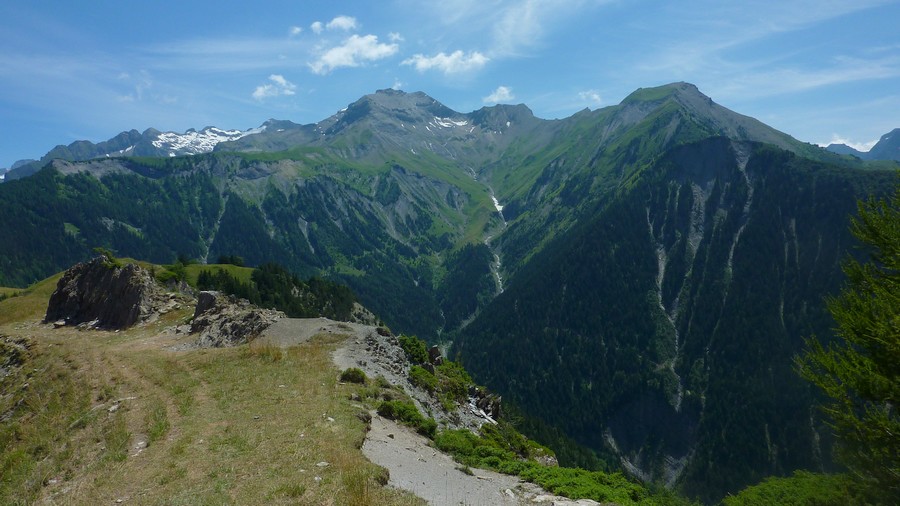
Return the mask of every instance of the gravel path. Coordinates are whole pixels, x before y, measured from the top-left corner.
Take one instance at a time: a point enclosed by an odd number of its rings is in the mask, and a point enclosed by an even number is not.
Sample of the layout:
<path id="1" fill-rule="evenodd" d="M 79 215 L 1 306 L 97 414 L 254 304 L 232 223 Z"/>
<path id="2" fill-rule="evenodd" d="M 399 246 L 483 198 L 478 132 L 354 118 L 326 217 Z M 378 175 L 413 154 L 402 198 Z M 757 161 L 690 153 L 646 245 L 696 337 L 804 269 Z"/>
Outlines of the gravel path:
<path id="1" fill-rule="evenodd" d="M 593 506 L 599 503 L 587 500 L 575 501 L 551 495 L 536 485 L 522 481 L 515 477 L 481 469 L 471 469 L 472 475 L 459 470 L 461 466 L 450 457 L 430 446 L 430 440 L 395 422 L 384 418 L 373 412 L 371 426 L 362 448 L 364 455 L 374 463 L 387 469 L 390 474 L 389 485 L 410 491 L 434 506 L 508 506 L 531 505 L 560 506 Z M 287 318 L 279 320 L 263 332 L 256 342 L 281 347 L 291 347 L 305 342 L 316 335 L 326 333 L 348 336 L 332 356 L 337 368 L 360 367 L 370 377 L 383 376 L 392 384 L 401 386 L 411 394 L 420 409 L 424 408 L 443 418 L 424 392 L 416 392 L 406 377 L 408 368 L 403 351 L 396 344 L 396 338 L 379 335 L 373 326 L 335 321 L 324 318 L 300 319 Z M 473 410 L 463 407 L 454 416 L 454 426 L 475 427 L 484 422 Z"/>
<path id="2" fill-rule="evenodd" d="M 320 334 L 341 334 L 357 338 L 361 338 L 375 331 L 374 327 L 354 323 L 340 322 L 324 318 L 281 318 L 271 325 L 253 342 L 257 344 L 287 347 L 298 345 L 308 341 L 312 336 Z"/>
<path id="3" fill-rule="evenodd" d="M 407 428 L 373 413 L 371 427 L 362 449 L 363 453 L 371 461 L 388 469 L 390 473 L 389 485 L 410 491 L 435 506 L 456 506 L 460 505 L 483 506 L 519 505 L 523 503 L 515 490 L 521 482 L 515 477 L 473 468 L 474 477 L 457 469 L 461 466 L 445 454 L 427 445 L 429 440 Z"/>

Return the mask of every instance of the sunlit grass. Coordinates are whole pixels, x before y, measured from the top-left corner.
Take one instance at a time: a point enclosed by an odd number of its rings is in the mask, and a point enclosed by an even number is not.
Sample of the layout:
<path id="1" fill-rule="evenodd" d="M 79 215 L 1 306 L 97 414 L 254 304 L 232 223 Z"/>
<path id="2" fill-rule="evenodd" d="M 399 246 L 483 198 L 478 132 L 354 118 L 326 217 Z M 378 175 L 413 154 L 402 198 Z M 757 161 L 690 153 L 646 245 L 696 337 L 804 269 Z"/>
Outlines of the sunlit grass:
<path id="1" fill-rule="evenodd" d="M 421 504 L 420 500 L 385 486 L 387 473 L 364 458 L 360 450 L 367 428 L 357 415 L 364 408 L 347 400 L 354 386 L 341 384 L 330 356 L 341 337 L 323 335 L 299 347 L 287 349 L 261 346 L 173 352 L 155 343 L 156 327 L 147 326 L 120 333 L 53 328 L 33 322 L 20 329 L 8 324 L 5 329 L 32 338 L 31 358 L 3 388 L 23 393 L 2 398 L 1 413 L 24 398 L 11 418 L 0 423 L 0 504 L 26 504 L 48 500 L 69 504 L 101 504 L 120 500 L 144 504 Z M 39 304 L 36 297 L 17 306 L 17 313 L 39 318 L 47 299 Z"/>

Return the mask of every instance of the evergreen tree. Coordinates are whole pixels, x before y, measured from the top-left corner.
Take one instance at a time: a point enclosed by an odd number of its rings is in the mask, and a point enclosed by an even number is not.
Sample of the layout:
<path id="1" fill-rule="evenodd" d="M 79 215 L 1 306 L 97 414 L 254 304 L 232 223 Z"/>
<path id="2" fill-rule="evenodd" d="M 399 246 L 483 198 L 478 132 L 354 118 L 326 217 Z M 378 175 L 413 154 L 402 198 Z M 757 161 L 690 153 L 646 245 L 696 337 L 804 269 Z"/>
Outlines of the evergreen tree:
<path id="1" fill-rule="evenodd" d="M 900 373 L 900 184 L 890 200 L 871 200 L 859 203 L 859 216 L 852 221 L 851 231 L 870 251 L 870 261 L 863 263 L 851 258 L 843 264 L 848 281 L 841 294 L 829 301 L 829 309 L 837 323 L 836 334 L 840 338 L 826 347 L 814 339 L 808 340 L 808 350 L 798 361 L 801 374 L 824 391 L 830 399 L 824 409 L 838 438 L 837 456 L 851 471 L 887 503 L 900 504 Z"/>

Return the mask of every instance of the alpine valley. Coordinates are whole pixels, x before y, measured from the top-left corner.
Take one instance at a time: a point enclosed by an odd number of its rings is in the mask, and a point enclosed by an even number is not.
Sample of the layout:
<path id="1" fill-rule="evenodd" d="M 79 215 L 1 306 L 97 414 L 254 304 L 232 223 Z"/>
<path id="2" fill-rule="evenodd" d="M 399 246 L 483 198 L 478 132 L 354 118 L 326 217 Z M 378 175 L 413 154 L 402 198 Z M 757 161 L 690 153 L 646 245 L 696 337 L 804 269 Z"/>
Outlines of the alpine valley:
<path id="1" fill-rule="evenodd" d="M 816 406 L 816 392 L 795 373 L 794 360 L 809 335 L 828 340 L 833 325 L 823 299 L 838 292 L 843 280 L 840 263 L 849 254 L 862 255 L 847 228 L 859 200 L 887 194 L 897 182 L 898 162 L 839 154 L 799 141 L 756 120 L 724 108 L 686 82 L 635 91 L 617 106 L 582 111 L 562 120 L 540 120 L 524 105 L 500 105 L 462 114 L 421 93 L 384 90 L 363 97 L 328 119 L 309 125 L 273 120 L 246 132 L 208 128 L 179 135 L 154 130 L 125 132 L 107 142 L 61 145 L 40 160 L 17 164 L 0 187 L 0 286 L 24 286 L 89 258 L 94 247 L 155 263 L 239 256 L 251 267 L 275 261 L 302 277 L 316 275 L 350 286 L 360 301 L 394 330 L 445 344 L 475 377 L 514 406 L 525 432 L 555 447 L 561 462 L 624 469 L 644 481 L 659 483 L 709 503 L 771 475 L 787 475 L 797 469 L 832 470 L 830 431 Z"/>

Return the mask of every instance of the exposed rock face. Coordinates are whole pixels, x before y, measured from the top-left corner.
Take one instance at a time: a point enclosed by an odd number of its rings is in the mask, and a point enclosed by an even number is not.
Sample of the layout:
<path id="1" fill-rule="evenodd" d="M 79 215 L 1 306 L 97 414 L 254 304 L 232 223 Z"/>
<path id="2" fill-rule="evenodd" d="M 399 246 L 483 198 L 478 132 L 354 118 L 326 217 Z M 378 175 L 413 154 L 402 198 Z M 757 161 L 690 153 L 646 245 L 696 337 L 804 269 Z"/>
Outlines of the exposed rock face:
<path id="1" fill-rule="evenodd" d="M 277 320 L 286 316 L 283 312 L 269 309 L 262 309 L 252 305 L 248 301 L 213 291 L 204 291 L 199 294 L 197 303 L 191 326 L 191 334 L 200 334 L 197 343 L 197 347 L 222 347 L 239 345 L 252 341 Z"/>
<path id="2" fill-rule="evenodd" d="M 441 425 L 454 429 L 462 428 L 477 432 L 483 423 L 495 423 L 501 412 L 501 398 L 482 388 L 473 387 L 470 391 L 467 401 L 457 405 L 448 413 L 441 400 L 434 393 L 413 384 L 408 375 L 413 363 L 409 360 L 398 339 L 386 327 L 368 328 L 363 327 L 357 330 L 344 346 L 335 352 L 334 359 L 339 368 L 357 367 L 363 370 L 368 377 L 384 377 L 390 384 L 398 386 L 409 395 L 420 412 L 425 413 Z M 432 373 L 434 364 L 429 362 L 421 365 Z M 442 360 L 439 349 L 435 348 L 433 353 L 437 356 L 432 361 Z"/>
<path id="3" fill-rule="evenodd" d="M 106 256 L 99 256 L 86 263 L 80 263 L 67 270 L 59 281 L 55 292 L 51 295 L 44 322 L 62 321 L 67 325 L 87 324 L 91 327 L 109 329 L 125 329 L 137 323 L 151 320 L 157 316 L 159 309 L 165 306 L 169 300 L 150 273 L 136 264 L 119 265 Z"/>

